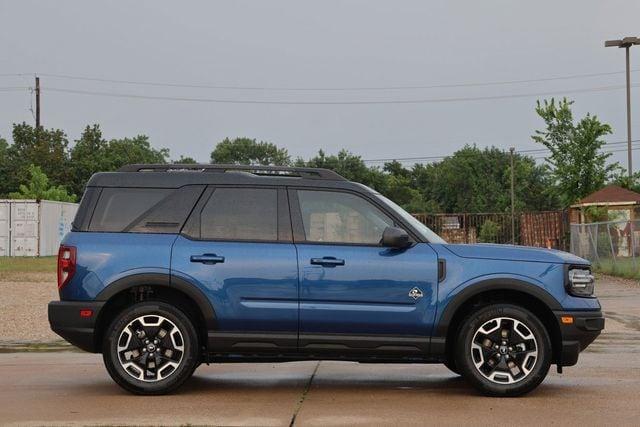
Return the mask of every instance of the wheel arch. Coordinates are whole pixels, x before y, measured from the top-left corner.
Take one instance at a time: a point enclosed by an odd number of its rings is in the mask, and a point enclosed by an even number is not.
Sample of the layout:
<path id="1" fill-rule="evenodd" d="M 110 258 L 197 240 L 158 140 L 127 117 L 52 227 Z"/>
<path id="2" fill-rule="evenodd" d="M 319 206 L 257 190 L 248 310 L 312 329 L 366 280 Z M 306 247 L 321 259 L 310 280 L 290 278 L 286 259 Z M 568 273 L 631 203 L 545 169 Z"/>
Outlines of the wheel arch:
<path id="1" fill-rule="evenodd" d="M 445 308 L 434 330 L 432 341 L 432 354 L 437 357 L 445 358 L 450 351 L 457 335 L 458 329 L 468 313 L 481 306 L 493 303 L 511 303 L 519 305 L 535 314 L 540 320 L 548 331 L 553 347 L 553 360 L 557 362 L 561 346 L 561 338 L 559 325 L 553 311 L 562 309 L 560 303 L 549 293 L 539 286 L 517 279 L 506 278 L 504 279 L 491 279 L 473 284 L 457 293 Z"/>
<path id="2" fill-rule="evenodd" d="M 105 302 L 96 320 L 95 333 L 95 348 L 100 350 L 105 331 L 116 314 L 128 306 L 140 301 L 151 300 L 156 300 L 175 305 L 180 308 L 191 318 L 194 323 L 202 345 L 207 346 L 207 331 L 215 329 L 216 319 L 213 307 L 203 292 L 194 285 L 183 279 L 160 273 L 143 273 L 128 276 L 118 279 L 106 287 L 96 296 L 96 300 Z"/>

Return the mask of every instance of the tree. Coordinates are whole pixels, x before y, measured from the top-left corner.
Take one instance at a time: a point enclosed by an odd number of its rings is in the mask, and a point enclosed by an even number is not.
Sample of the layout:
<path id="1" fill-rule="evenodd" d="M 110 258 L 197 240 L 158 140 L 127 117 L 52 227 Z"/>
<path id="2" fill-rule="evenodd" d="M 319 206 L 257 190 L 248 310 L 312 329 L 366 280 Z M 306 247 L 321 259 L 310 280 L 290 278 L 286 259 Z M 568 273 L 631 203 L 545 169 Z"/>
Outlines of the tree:
<path id="1" fill-rule="evenodd" d="M 20 124 L 14 124 L 12 134 L 14 143 L 7 148 L 7 155 L 9 164 L 7 177 L 9 189 L 17 189 L 19 184 L 27 181 L 30 177 L 29 164 L 39 165 L 52 183 L 56 185 L 65 185 L 69 180 L 71 175 L 69 166 L 68 143 L 66 134 L 61 129 L 53 129 L 47 130 L 42 127 L 36 128 L 24 122 Z"/>
<path id="2" fill-rule="evenodd" d="M 73 202 L 76 200 L 75 196 L 68 194 L 64 186 L 51 186 L 48 178 L 41 168 L 32 164 L 28 168 L 30 178 L 26 185 L 22 183 L 19 187 L 19 192 L 13 192 L 9 194 L 9 198 L 16 199 L 55 200 L 53 201 Z"/>
<path id="3" fill-rule="evenodd" d="M 423 195 L 424 200 L 435 200 L 443 212 L 509 212 L 511 207 L 510 190 L 510 154 L 495 147 L 480 149 L 475 146 L 466 146 L 440 162 L 423 165 L 415 165 L 412 170 L 413 187 L 419 190 Z M 548 190 L 548 172 L 544 166 L 538 165 L 529 157 L 516 154 L 514 159 L 516 210 L 537 210 L 556 209 L 558 200 Z"/>
<path id="4" fill-rule="evenodd" d="M 233 140 L 226 138 L 217 144 L 211 155 L 211 163 L 234 164 L 257 165 L 277 165 L 282 166 L 291 164 L 291 160 L 287 150 L 283 148 L 279 148 L 274 144 L 267 142 L 258 142 L 254 139 L 244 138 L 236 138 Z"/>
<path id="5" fill-rule="evenodd" d="M 198 162 L 194 159 L 192 157 L 186 156 L 181 155 L 179 159 L 175 161 L 174 162 L 174 163 L 179 164 L 197 164 Z"/>
<path id="6" fill-rule="evenodd" d="M 169 153 L 168 149 L 156 149 L 151 146 L 147 136 L 141 135 L 132 138 L 114 139 L 108 141 L 104 139 L 99 125 L 95 124 L 86 127 L 81 136 L 76 142 L 70 153 L 72 174 L 73 178 L 68 185 L 77 194 L 82 193 L 87 181 L 94 173 L 104 171 L 113 171 L 127 164 L 136 163 L 166 163 Z"/>
<path id="7" fill-rule="evenodd" d="M 603 187 L 607 181 L 620 166 L 616 163 L 607 165 L 607 159 L 611 156 L 600 151 L 606 142 L 601 138 L 613 132 L 608 124 L 601 123 L 596 116 L 588 114 L 575 125 L 571 108 L 573 101 L 569 101 L 565 98 L 557 104 L 553 98 L 550 102 L 545 99 L 543 103 L 537 102 L 536 112 L 544 121 L 546 126 L 545 130 L 537 130 L 536 134 L 532 136 L 533 140 L 543 145 L 552 153 L 546 160 L 552 167 L 553 178 L 557 193 L 563 206 L 568 206 L 583 197 Z"/>
<path id="8" fill-rule="evenodd" d="M 9 145 L 5 139 L 0 137 L 0 198 L 9 193 L 13 189 L 10 187 L 9 170 L 10 170 L 8 152 Z"/>
<path id="9" fill-rule="evenodd" d="M 139 163 L 154 164 L 166 164 L 169 157 L 169 150 L 165 148 L 156 149 L 151 146 L 148 136 L 144 135 L 138 135 L 132 138 L 113 139 L 109 141 L 105 153 L 109 166 L 109 170 L 116 170 L 122 166 L 129 164 Z"/>

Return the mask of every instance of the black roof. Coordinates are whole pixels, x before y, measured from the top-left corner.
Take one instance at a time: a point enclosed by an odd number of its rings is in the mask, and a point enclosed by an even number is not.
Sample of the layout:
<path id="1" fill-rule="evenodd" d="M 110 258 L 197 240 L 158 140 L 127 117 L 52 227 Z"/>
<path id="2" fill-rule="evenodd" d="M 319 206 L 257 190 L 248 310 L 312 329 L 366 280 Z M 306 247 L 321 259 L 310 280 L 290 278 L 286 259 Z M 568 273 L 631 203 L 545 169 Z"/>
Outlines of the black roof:
<path id="1" fill-rule="evenodd" d="M 292 185 L 343 188 L 356 188 L 362 190 L 362 185 L 350 182 L 335 172 L 327 169 L 269 166 L 202 164 L 134 164 L 124 166 L 115 172 L 103 172 L 94 174 L 88 182 L 87 187 L 137 187 L 178 188 L 186 185 L 209 184 L 278 185 Z"/>

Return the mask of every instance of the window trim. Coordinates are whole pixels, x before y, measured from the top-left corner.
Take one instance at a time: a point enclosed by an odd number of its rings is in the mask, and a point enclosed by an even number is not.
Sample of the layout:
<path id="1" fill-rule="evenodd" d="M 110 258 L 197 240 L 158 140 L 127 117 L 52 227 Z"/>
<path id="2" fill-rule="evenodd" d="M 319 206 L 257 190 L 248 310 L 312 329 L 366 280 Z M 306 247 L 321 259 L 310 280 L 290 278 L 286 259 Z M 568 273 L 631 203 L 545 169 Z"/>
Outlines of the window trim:
<path id="1" fill-rule="evenodd" d="M 287 187 L 291 212 L 291 218 L 293 230 L 293 239 L 296 244 L 322 245 L 339 246 L 366 247 L 375 247 L 380 248 L 385 247 L 380 243 L 376 244 L 366 243 L 330 242 L 307 241 L 306 237 L 299 200 L 297 193 L 299 191 L 318 191 L 325 192 L 344 193 L 359 197 L 372 205 L 388 217 L 394 222 L 394 226 L 401 228 L 409 234 L 412 243 L 421 241 L 416 236 L 413 230 L 380 203 L 373 198 L 363 193 L 346 189 L 341 189 L 321 187 L 304 187 L 291 186 Z"/>
<path id="2" fill-rule="evenodd" d="M 200 199 L 196 204 L 188 218 L 178 234 L 192 241 L 215 242 L 261 243 L 293 243 L 291 224 L 286 190 L 283 186 L 255 185 L 208 185 Z M 261 239 L 215 239 L 202 237 L 201 224 L 201 220 L 202 212 L 217 188 L 258 189 L 265 189 L 276 190 L 277 198 L 277 239 L 273 240 Z"/>

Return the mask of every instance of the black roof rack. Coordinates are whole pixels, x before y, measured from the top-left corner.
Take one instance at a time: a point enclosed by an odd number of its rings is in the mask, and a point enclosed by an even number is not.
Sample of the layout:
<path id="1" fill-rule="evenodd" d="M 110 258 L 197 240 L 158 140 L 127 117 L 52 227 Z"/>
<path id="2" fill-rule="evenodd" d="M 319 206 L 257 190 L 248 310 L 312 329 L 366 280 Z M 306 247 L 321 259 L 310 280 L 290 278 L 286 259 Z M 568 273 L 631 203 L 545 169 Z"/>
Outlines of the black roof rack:
<path id="1" fill-rule="evenodd" d="M 279 177 L 297 177 L 311 179 L 329 180 L 346 181 L 346 179 L 332 170 L 320 168 L 291 167 L 279 166 L 247 165 L 209 164 L 129 164 L 121 167 L 117 172 L 215 172 L 220 173 L 237 171 L 249 173 L 260 176 Z"/>

